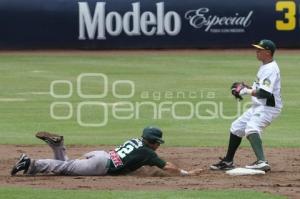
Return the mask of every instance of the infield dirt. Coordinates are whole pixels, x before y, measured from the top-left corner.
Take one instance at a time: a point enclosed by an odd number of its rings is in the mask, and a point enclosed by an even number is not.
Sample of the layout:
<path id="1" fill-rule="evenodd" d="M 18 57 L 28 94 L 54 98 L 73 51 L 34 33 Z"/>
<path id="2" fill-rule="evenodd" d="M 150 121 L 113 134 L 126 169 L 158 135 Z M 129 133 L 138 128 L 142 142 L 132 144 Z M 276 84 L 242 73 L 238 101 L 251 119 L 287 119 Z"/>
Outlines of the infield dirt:
<path id="1" fill-rule="evenodd" d="M 144 167 L 129 175 L 125 176 L 94 176 L 90 177 L 84 176 L 60 176 L 48 175 L 28 176 L 18 175 L 12 178 L 9 174 L 11 168 L 17 160 L 21 152 L 25 153 L 34 159 L 49 158 L 53 157 L 51 149 L 47 146 L 0 145 L 0 187 L 26 187 L 54 189 L 75 189 L 98 190 L 181 190 L 185 189 L 189 190 L 204 189 L 243 189 L 254 190 L 287 196 L 291 198 L 295 199 L 300 197 L 300 149 L 274 148 L 269 148 L 265 149 L 268 160 L 272 167 L 272 171 L 265 175 L 255 176 L 230 176 L 221 171 L 209 171 L 209 165 L 218 161 L 218 157 L 224 155 L 225 149 L 218 147 L 162 147 L 157 151 L 160 156 L 168 161 L 174 162 L 179 166 L 185 169 L 203 168 L 204 170 L 199 176 L 191 177 L 179 177 L 173 176 L 153 167 Z M 115 147 L 110 146 L 88 146 L 84 147 L 80 146 L 67 146 L 69 158 L 76 158 L 87 152 L 95 150 L 109 150 Z M 242 148 L 237 152 L 235 164 L 238 166 L 243 166 L 254 161 L 254 155 L 251 149 L 247 148 Z"/>

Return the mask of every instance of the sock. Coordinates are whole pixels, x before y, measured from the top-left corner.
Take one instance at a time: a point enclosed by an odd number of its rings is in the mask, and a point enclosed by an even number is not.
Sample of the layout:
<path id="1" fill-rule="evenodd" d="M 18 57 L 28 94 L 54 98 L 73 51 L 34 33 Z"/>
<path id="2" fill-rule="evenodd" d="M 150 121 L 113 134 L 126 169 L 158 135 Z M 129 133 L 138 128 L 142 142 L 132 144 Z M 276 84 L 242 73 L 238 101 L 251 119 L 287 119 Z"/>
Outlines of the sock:
<path id="1" fill-rule="evenodd" d="M 249 141 L 255 154 L 257 158 L 257 160 L 261 160 L 265 161 L 265 158 L 263 150 L 262 141 L 258 133 L 253 133 L 249 135 L 248 134 L 247 138 Z"/>
<path id="2" fill-rule="evenodd" d="M 64 145 L 60 146 L 57 146 L 53 147 L 53 146 L 51 147 L 53 151 L 54 155 L 54 159 L 57 160 L 67 161 L 68 160 L 68 156 L 66 154 L 66 149 Z"/>
<path id="3" fill-rule="evenodd" d="M 230 132 L 230 136 L 229 143 L 227 153 L 224 159 L 224 160 L 229 162 L 233 161 L 233 160 L 235 153 L 237 150 L 242 140 L 242 138 L 238 136 L 231 133 Z"/>

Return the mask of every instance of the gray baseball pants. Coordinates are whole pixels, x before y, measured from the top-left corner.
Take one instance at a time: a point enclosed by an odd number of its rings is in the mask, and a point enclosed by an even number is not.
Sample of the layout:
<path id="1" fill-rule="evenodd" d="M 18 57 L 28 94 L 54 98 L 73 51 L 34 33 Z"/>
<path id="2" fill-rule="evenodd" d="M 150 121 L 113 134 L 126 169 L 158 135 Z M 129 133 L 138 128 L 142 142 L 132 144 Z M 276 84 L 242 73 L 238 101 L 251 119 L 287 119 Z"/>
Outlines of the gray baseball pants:
<path id="1" fill-rule="evenodd" d="M 68 175 L 91 176 L 97 176 L 106 175 L 108 170 L 107 166 L 110 159 L 110 157 L 108 153 L 104 151 L 94 151 L 84 154 L 82 158 L 72 160 L 68 160 L 68 158 L 66 155 L 66 149 L 63 145 L 61 146 L 53 146 L 49 145 L 52 149 L 54 153 L 54 159 L 42 159 L 32 160 L 28 173 L 30 175 L 34 175 L 40 173 L 53 173 L 59 175 Z"/>

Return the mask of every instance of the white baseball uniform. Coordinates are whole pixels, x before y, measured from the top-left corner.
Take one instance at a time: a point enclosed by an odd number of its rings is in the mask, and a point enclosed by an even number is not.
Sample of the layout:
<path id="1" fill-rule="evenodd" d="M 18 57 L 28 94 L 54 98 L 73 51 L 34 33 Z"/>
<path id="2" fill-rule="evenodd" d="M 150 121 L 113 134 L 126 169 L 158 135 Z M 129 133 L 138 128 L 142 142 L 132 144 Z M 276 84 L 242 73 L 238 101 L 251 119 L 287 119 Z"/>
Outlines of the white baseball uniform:
<path id="1" fill-rule="evenodd" d="M 272 94 L 272 97 L 267 99 L 260 99 L 252 95 L 252 106 L 237 119 L 233 122 L 230 129 L 231 133 L 232 133 L 240 137 L 246 136 L 252 133 L 257 133 L 261 134 L 264 128 L 268 126 L 280 113 L 283 106 L 280 92 L 281 88 L 280 71 L 276 61 L 269 62 L 270 63 L 260 66 L 259 70 L 257 74 L 257 78 L 253 84 L 252 88 L 255 90 L 262 89 Z"/>

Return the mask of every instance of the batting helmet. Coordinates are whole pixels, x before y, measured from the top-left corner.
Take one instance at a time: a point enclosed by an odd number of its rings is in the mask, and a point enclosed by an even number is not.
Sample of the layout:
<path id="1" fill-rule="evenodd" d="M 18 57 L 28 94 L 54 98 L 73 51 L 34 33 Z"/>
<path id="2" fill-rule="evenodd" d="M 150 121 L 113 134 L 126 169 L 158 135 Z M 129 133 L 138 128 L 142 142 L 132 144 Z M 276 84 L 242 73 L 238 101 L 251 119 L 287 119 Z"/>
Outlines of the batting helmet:
<path id="1" fill-rule="evenodd" d="M 165 143 L 164 142 L 164 140 L 162 140 L 162 134 L 163 134 L 161 130 L 162 129 L 158 129 L 160 128 L 149 126 L 151 127 L 148 127 L 144 128 L 142 135 L 142 138 L 151 142 L 157 142 L 161 144 Z"/>

